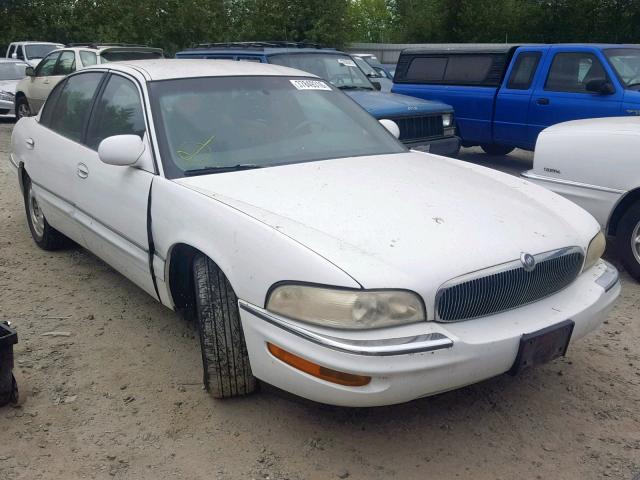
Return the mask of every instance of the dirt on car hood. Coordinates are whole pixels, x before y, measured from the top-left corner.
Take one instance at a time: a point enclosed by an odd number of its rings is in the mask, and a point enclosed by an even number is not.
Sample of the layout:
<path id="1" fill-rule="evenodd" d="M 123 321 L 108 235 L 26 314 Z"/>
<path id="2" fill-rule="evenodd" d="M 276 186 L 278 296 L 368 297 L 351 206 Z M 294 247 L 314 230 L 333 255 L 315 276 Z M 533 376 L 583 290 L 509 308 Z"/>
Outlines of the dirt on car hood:
<path id="1" fill-rule="evenodd" d="M 424 291 L 424 285 L 439 285 L 451 278 L 519 258 L 523 251 L 534 254 L 569 246 L 586 247 L 599 228 L 591 215 L 565 199 L 519 178 L 464 162 L 417 152 L 346 158 L 179 179 L 178 183 L 225 203 L 265 223 L 316 252 L 348 273 L 366 288 L 394 286 Z M 286 252 L 282 252 L 282 261 L 286 262 Z"/>

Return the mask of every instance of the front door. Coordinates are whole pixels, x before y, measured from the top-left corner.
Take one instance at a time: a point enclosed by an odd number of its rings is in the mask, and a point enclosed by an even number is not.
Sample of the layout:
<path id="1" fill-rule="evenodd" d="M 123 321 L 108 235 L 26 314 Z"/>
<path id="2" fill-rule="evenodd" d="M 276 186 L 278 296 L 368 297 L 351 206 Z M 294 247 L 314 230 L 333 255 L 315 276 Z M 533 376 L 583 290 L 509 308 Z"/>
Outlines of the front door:
<path id="1" fill-rule="evenodd" d="M 77 173 L 72 184 L 75 194 L 77 219 L 83 230 L 83 234 L 88 248 L 150 294 L 156 296 L 149 265 L 149 248 L 147 226 L 147 213 L 149 193 L 154 175 L 139 87 L 133 80 L 118 74 L 111 74 L 97 99 L 89 122 L 82 159 L 78 158 Z M 101 141 L 108 136 L 131 134 L 140 136 L 146 144 L 146 155 L 138 166 L 116 166 L 103 163 L 98 157 L 98 148 Z"/>
<path id="2" fill-rule="evenodd" d="M 27 97 L 32 114 L 37 114 L 51 90 L 49 86 L 51 77 L 61 52 L 52 52 L 41 61 L 36 68 L 34 77 L 31 77 L 25 93 Z"/>
<path id="3" fill-rule="evenodd" d="M 593 51 L 585 50 L 566 50 L 560 49 L 550 52 L 545 62 L 548 66 L 548 75 L 538 81 L 531 99 L 529 114 L 529 139 L 534 144 L 540 131 L 551 125 L 572 120 L 588 118 L 607 117 L 620 115 L 622 101 L 624 93 L 622 89 L 613 81 L 614 75 L 607 63 L 602 61 Z M 605 80 L 615 86 L 615 92 L 611 94 L 601 94 L 587 91 L 586 86 L 591 80 Z"/>

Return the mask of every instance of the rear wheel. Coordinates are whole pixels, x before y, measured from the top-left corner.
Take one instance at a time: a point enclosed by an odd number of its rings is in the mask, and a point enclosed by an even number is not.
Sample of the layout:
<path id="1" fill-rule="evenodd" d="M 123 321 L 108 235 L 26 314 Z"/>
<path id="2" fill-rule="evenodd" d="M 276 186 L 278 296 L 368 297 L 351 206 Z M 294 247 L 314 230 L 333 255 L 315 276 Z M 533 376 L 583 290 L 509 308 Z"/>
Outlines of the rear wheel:
<path id="1" fill-rule="evenodd" d="M 506 155 L 513 151 L 515 147 L 508 146 L 496 144 L 484 144 L 480 146 L 484 152 L 491 155 Z"/>
<path id="2" fill-rule="evenodd" d="M 203 364 L 203 380 L 206 388 L 214 398 L 226 398 L 249 394 L 255 390 L 257 382 L 251 371 L 247 349 L 241 324 L 237 298 L 228 280 L 216 264 L 202 254 L 195 258 L 193 268 L 198 326 L 200 338 Z"/>
<path id="3" fill-rule="evenodd" d="M 33 189 L 32 183 L 29 177 L 25 175 L 24 188 L 24 198 L 27 220 L 31 234 L 36 244 L 41 248 L 45 250 L 58 250 L 69 246 L 73 244 L 71 240 L 63 234 L 49 225 L 40 206 L 38 199 Z"/>
<path id="4" fill-rule="evenodd" d="M 640 202 L 637 202 L 628 208 L 620 220 L 616 234 L 616 244 L 618 255 L 625 268 L 634 279 L 640 281 Z"/>
<path id="5" fill-rule="evenodd" d="M 19 120 L 20 118 L 27 117 L 31 116 L 31 111 L 27 100 L 24 96 L 16 97 L 15 106 L 15 111 L 16 119 Z"/>

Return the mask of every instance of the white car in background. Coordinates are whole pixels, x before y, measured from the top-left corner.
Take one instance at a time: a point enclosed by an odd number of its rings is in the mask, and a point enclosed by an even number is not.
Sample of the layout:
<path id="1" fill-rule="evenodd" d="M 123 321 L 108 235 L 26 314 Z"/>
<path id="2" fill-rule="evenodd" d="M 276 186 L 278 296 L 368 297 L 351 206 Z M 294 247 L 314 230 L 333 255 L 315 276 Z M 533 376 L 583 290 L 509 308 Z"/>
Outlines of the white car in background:
<path id="1" fill-rule="evenodd" d="M 579 120 L 557 124 L 542 131 L 536 143 L 533 169 L 523 174 L 525 178 L 567 198 L 591 213 L 608 236 L 615 238 L 615 246 L 620 259 L 627 270 L 636 280 L 640 279 L 640 117 L 624 117 L 602 118 Z"/>
<path id="2" fill-rule="evenodd" d="M 27 76 L 16 86 L 15 103 L 16 118 L 33 115 L 39 111 L 50 92 L 65 76 L 78 70 L 93 65 L 126 60 L 163 58 L 163 49 L 137 45 L 117 44 L 71 44 L 70 46 L 56 50 L 48 54 L 38 65 L 35 69 L 31 68 L 27 70 Z"/>
<path id="3" fill-rule="evenodd" d="M 433 155 L 409 151 L 380 123 L 397 132 L 392 121 L 378 121 L 328 82 L 295 69 L 260 63 L 184 59 L 125 62 L 94 66 L 71 74 L 52 91 L 39 116 L 20 119 L 13 132 L 11 160 L 23 192 L 28 225 L 35 243 L 46 250 L 64 247 L 71 239 L 96 254 L 162 303 L 198 321 L 205 385 L 215 398 L 233 397 L 254 391 L 256 378 L 309 399 L 336 405 L 363 406 L 393 404 L 467 385 L 508 371 L 513 373 L 564 354 L 569 344 L 598 327 L 621 290 L 616 270 L 600 258 L 606 244 L 598 224 L 586 211 L 547 190 L 497 171 Z"/>
<path id="4" fill-rule="evenodd" d="M 30 66 L 22 61 L 10 59 L 0 59 L 0 118 L 11 117 L 15 116 L 14 106 L 16 86 L 21 79 L 25 77 L 26 68 Z"/>
<path id="5" fill-rule="evenodd" d="M 65 47 L 64 45 L 59 43 L 30 41 L 10 42 L 6 52 L 6 58 L 24 61 L 33 67 L 36 67 L 41 60 L 49 53 L 54 50 Z"/>

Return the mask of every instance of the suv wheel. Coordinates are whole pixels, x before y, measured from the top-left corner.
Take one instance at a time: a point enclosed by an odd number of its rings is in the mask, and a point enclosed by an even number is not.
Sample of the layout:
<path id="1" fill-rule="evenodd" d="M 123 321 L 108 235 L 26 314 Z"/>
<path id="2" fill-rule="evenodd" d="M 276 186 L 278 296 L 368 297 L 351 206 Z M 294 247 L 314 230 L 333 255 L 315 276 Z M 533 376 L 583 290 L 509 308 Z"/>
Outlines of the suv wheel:
<path id="1" fill-rule="evenodd" d="M 506 155 L 513 151 L 514 147 L 496 144 L 484 144 L 480 146 L 484 152 L 491 155 Z"/>
<path id="2" fill-rule="evenodd" d="M 31 111 L 27 99 L 23 96 L 19 96 L 21 97 L 16 98 L 15 105 L 15 109 L 16 121 L 22 118 L 31 116 Z"/>
<path id="3" fill-rule="evenodd" d="M 227 278 L 212 260 L 200 254 L 194 261 L 193 270 L 195 289 L 197 320 L 202 352 L 204 385 L 214 398 L 226 398 L 249 394 L 256 389 L 257 380 L 253 377 L 239 314 L 238 300 Z"/>

